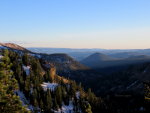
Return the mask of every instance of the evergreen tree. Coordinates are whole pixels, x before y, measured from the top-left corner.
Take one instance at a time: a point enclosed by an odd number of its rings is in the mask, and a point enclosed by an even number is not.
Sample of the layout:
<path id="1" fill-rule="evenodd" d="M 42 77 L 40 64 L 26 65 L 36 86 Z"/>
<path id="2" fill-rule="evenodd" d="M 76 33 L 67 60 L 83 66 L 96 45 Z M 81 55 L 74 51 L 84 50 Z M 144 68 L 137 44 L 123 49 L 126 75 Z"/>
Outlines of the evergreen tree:
<path id="1" fill-rule="evenodd" d="M 84 101 L 82 103 L 82 109 L 83 113 L 92 113 L 91 106 L 88 102 Z"/>
<path id="2" fill-rule="evenodd" d="M 76 91 L 76 83 L 74 82 L 73 81 L 70 85 L 70 89 L 69 93 L 71 97 L 75 97 Z"/>
<path id="3" fill-rule="evenodd" d="M 47 112 L 51 112 L 52 104 L 52 99 L 50 90 L 48 88 L 46 95 L 46 110 Z"/>
<path id="4" fill-rule="evenodd" d="M 33 95 L 33 105 L 36 107 L 38 107 L 38 103 L 37 98 L 36 99 Z"/>
<path id="5" fill-rule="evenodd" d="M 53 81 L 53 80 L 49 70 L 48 70 L 46 74 L 46 80 L 50 82 L 51 84 Z"/>
<path id="6" fill-rule="evenodd" d="M 145 82 L 144 85 L 144 90 L 145 102 L 145 106 L 147 111 L 150 111 L 150 106 L 149 108 L 150 104 L 150 82 Z"/>
<path id="7" fill-rule="evenodd" d="M 145 98 L 146 100 L 150 100 L 150 82 L 146 82 L 148 83 L 144 83 L 145 96 Z"/>
<path id="8" fill-rule="evenodd" d="M 57 101 L 56 97 L 55 96 L 53 104 L 53 108 L 56 110 L 58 110 L 59 107 Z"/>
<path id="9" fill-rule="evenodd" d="M 33 105 L 36 107 L 38 107 L 38 100 L 37 102 L 38 95 L 36 87 L 35 89 L 34 87 L 33 92 L 30 99 L 32 100 L 31 103 Z"/>
<path id="10" fill-rule="evenodd" d="M 42 98 L 40 101 L 40 107 L 42 113 L 44 110 L 44 106 Z"/>
<path id="11" fill-rule="evenodd" d="M 65 87 L 62 87 L 62 98 L 65 105 L 69 105 L 69 96 L 68 95 Z"/>
<path id="12" fill-rule="evenodd" d="M 95 94 L 94 96 L 94 92 L 93 94 L 90 88 L 89 87 L 87 94 L 87 98 L 89 102 L 94 103 L 96 99 Z"/>
<path id="13" fill-rule="evenodd" d="M 16 79 L 13 77 L 13 73 L 10 70 L 10 69 L 12 65 L 10 62 L 9 53 L 9 51 L 7 50 L 4 51 L 4 56 L 1 60 L 0 65 L 0 112 L 3 113 L 14 113 L 18 112 L 19 113 L 19 112 L 24 113 L 28 112 L 25 107 L 23 107 L 21 102 L 18 96 L 17 97 L 14 93 L 15 90 L 18 90 L 18 87 Z"/>
<path id="14" fill-rule="evenodd" d="M 27 98 L 29 97 L 31 86 L 30 76 L 27 76 L 25 82 L 25 94 Z"/>
<path id="15" fill-rule="evenodd" d="M 25 53 L 22 58 L 23 64 L 27 66 L 28 64 L 29 66 L 29 57 L 27 53 Z"/>
<path id="16" fill-rule="evenodd" d="M 56 89 L 55 93 L 57 102 L 60 108 L 62 105 L 62 93 L 61 86 L 58 86 Z"/>

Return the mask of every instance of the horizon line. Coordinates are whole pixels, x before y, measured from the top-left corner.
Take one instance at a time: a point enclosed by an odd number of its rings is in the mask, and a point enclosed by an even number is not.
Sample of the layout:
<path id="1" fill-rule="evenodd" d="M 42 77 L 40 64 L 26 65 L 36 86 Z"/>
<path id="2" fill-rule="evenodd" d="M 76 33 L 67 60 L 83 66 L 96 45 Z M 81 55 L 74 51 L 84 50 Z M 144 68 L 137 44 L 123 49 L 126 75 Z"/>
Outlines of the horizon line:
<path id="1" fill-rule="evenodd" d="M 79 48 L 65 47 L 52 47 L 46 46 L 48 47 L 38 46 L 27 46 L 23 45 L 25 44 L 25 42 L 23 43 L 17 42 L 13 41 L 15 42 L 9 41 L 11 42 L 7 41 L 4 41 L 6 42 L 0 42 L 1 43 L 8 43 L 18 45 L 25 48 L 47 48 L 60 49 L 74 49 L 78 50 L 83 49 L 92 49 L 90 50 L 95 49 L 99 50 L 97 49 L 102 50 L 145 50 L 150 49 L 150 48 L 127 48 L 129 49 L 125 48 L 121 48 L 123 49 L 119 48 L 113 48 L 115 49 L 109 48 L 110 49 L 102 48 Z"/>
<path id="2" fill-rule="evenodd" d="M 63 47 L 39 47 L 37 46 L 33 47 L 27 46 L 23 46 L 26 48 L 47 48 L 60 49 L 95 49 L 108 50 L 143 50 L 150 49 L 150 48 L 133 48 L 129 49 L 131 48 L 127 49 L 118 49 L 120 48 L 116 49 L 112 49 L 100 48 L 77 48 Z"/>

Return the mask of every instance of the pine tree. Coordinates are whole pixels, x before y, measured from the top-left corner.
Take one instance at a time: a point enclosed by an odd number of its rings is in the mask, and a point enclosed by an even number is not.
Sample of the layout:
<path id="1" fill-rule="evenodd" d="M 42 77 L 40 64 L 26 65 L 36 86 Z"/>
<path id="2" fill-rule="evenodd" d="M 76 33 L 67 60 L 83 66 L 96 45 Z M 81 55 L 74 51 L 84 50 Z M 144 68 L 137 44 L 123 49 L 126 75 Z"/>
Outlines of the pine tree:
<path id="1" fill-rule="evenodd" d="M 28 112 L 25 107 L 23 107 L 21 102 L 18 96 L 17 97 L 14 93 L 15 90 L 18 90 L 18 87 L 16 79 L 13 77 L 13 73 L 10 70 L 10 69 L 12 65 L 10 62 L 9 53 L 8 49 L 7 51 L 6 49 L 4 52 L 4 57 L 2 58 L 2 62 L 0 62 L 0 112 L 3 113 L 11 113 L 15 112 L 13 113 L 19 112 L 24 113 Z"/>
<path id="2" fill-rule="evenodd" d="M 62 87 L 62 98 L 65 105 L 69 105 L 69 96 L 67 94 L 66 88 L 64 87 Z"/>
<path id="3" fill-rule="evenodd" d="M 31 103 L 33 105 L 36 107 L 38 107 L 38 101 L 37 100 L 38 96 L 37 89 L 35 89 L 34 87 L 33 92 L 30 99 L 32 100 Z"/>
<path id="4" fill-rule="evenodd" d="M 28 54 L 25 53 L 22 58 L 23 64 L 27 65 L 25 66 L 29 65 L 29 58 Z"/>
<path id="5" fill-rule="evenodd" d="M 33 105 L 36 107 L 38 107 L 38 103 L 37 98 L 36 99 L 33 95 Z"/>
<path id="6" fill-rule="evenodd" d="M 58 86 L 56 89 L 55 93 L 57 102 L 60 108 L 62 105 L 62 93 L 61 86 Z"/>
<path id="7" fill-rule="evenodd" d="M 70 89 L 69 93 L 71 97 L 75 97 L 76 91 L 76 83 L 74 82 L 73 81 L 70 85 Z"/>
<path id="8" fill-rule="evenodd" d="M 94 92 L 93 94 L 90 88 L 89 87 L 87 94 L 87 98 L 89 102 L 94 103 L 96 98 L 95 97 Z"/>
<path id="9" fill-rule="evenodd" d="M 40 107 L 42 113 L 44 109 L 44 107 L 43 100 L 41 98 L 40 103 Z"/>
<path id="10" fill-rule="evenodd" d="M 46 95 L 46 110 L 47 112 L 51 112 L 52 104 L 52 99 L 50 90 L 48 88 Z"/>
<path id="11" fill-rule="evenodd" d="M 31 80 L 30 82 L 30 76 L 28 76 L 26 77 L 25 86 L 25 94 L 28 99 L 30 93 L 31 83 L 30 84 Z"/>
<path id="12" fill-rule="evenodd" d="M 58 110 L 59 107 L 57 101 L 56 97 L 55 96 L 53 104 L 53 108 L 56 110 Z"/>
<path id="13" fill-rule="evenodd" d="M 145 106 L 147 111 L 150 111 L 150 106 L 149 108 L 150 104 L 150 82 L 145 82 L 144 85 L 144 90 L 145 102 Z"/>
<path id="14" fill-rule="evenodd" d="M 85 112 L 88 113 L 92 113 L 91 109 L 91 105 L 89 103 L 86 105 Z"/>
<path id="15" fill-rule="evenodd" d="M 51 84 L 53 81 L 53 80 L 49 70 L 48 70 L 46 74 L 46 80 L 50 82 Z"/>
<path id="16" fill-rule="evenodd" d="M 78 88 L 79 89 L 77 90 L 81 92 L 83 88 L 82 89 L 82 85 L 80 81 Z"/>
<path id="17" fill-rule="evenodd" d="M 150 100 L 150 82 L 146 83 L 144 83 L 145 96 L 146 101 L 147 100 Z"/>
<path id="18" fill-rule="evenodd" d="M 91 106 L 88 102 L 84 101 L 82 101 L 82 109 L 83 113 L 92 113 Z"/>

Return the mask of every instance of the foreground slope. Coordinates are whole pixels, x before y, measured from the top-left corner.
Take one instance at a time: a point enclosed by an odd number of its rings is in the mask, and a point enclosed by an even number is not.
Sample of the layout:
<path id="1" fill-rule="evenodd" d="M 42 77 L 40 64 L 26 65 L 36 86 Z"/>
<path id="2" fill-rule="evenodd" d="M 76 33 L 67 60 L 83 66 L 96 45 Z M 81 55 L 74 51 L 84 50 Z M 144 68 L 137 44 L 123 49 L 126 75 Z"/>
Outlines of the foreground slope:
<path id="1" fill-rule="evenodd" d="M 54 65 L 55 66 L 57 70 L 57 74 L 58 74 L 67 78 L 69 78 L 73 80 L 76 80 L 78 82 L 82 82 L 83 85 L 87 88 L 91 87 L 90 84 L 92 84 L 94 81 L 95 77 L 99 76 L 103 76 L 101 74 L 80 63 L 68 55 L 66 54 L 61 53 L 53 54 L 48 54 L 38 53 L 30 52 L 29 50 L 29 52 L 25 50 L 26 51 L 19 49 L 15 49 L 8 47 L 10 48 L 6 48 L 12 50 L 13 50 L 20 54 L 28 53 L 30 55 L 41 60 L 45 60 L 47 64 L 48 67 L 50 67 L 50 65 Z M 85 83 L 89 83 L 85 85 L 84 85 Z"/>
<path id="2" fill-rule="evenodd" d="M 99 106 L 101 102 L 89 89 L 89 92 L 84 91 L 84 90 L 81 85 L 77 85 L 75 82 L 65 78 L 58 75 L 57 74 L 55 66 L 51 65 L 52 66 L 47 68 L 47 61 L 40 59 L 37 58 L 28 53 L 26 53 L 18 54 L 18 52 L 11 50 L 8 51 L 6 48 L 2 48 L 1 50 L 0 48 L 1 57 L 1 61 L 3 64 L 4 62 L 6 67 L 9 67 L 12 73 L 12 76 L 19 86 L 18 85 L 18 89 L 14 89 L 14 92 L 10 93 L 11 92 L 6 92 L 10 95 L 18 95 L 20 99 L 22 102 L 22 106 L 26 106 L 26 110 L 30 112 L 58 113 L 62 112 L 67 113 L 83 113 L 92 113 L 92 111 L 98 111 L 99 107 L 97 106 Z M 8 108 L 4 106 L 3 107 L 4 111 L 0 111 L 3 113 L 4 112 L 8 112 Z M 10 62 L 11 66 L 7 65 L 5 59 L 7 59 Z M 7 58 L 6 58 L 5 51 L 8 53 Z M 0 83 L 4 84 L 7 83 L 3 81 Z M 7 87 L 12 88 L 11 84 Z M 21 109 L 18 109 L 18 112 L 21 112 Z M 1 102 L 5 99 L 1 98 Z M 14 106 L 18 104 L 14 103 Z M 96 106 L 94 102 L 98 103 L 96 104 Z M 2 69 L 2 71 L 6 71 L 4 70 Z M 3 91 L 3 87 L 1 87 L 2 89 Z M 2 96 L 0 93 L 0 97 Z"/>
<path id="3" fill-rule="evenodd" d="M 142 113 L 150 111 L 148 106 L 150 105 L 147 100 L 150 98 L 149 94 L 150 90 L 150 85 L 144 85 L 149 82 L 149 63 L 142 64 L 144 63 L 137 64 L 131 67 L 126 70 L 105 76 L 101 76 L 94 71 L 86 68 L 72 68 L 71 64 L 74 63 L 73 59 L 65 54 L 54 54 L 50 55 L 46 54 L 34 53 L 22 51 L 20 50 L 12 49 L 5 47 L 1 47 L 2 51 L 7 48 L 9 49 L 9 57 L 12 64 L 11 70 L 14 74 L 13 75 L 17 80 L 19 85 L 19 89 L 14 92 L 18 95 L 24 105 L 27 105 L 27 110 L 31 111 L 48 112 L 54 112 L 58 113 L 62 112 L 66 113 L 73 112 L 77 113 L 78 112 L 89 113 L 93 112 L 94 113 L 117 113 L 115 112 L 124 113 L 135 113 L 142 112 Z M 82 84 L 77 85 L 74 81 L 67 79 L 61 76 L 65 76 L 82 83 L 86 88 L 91 87 L 94 92 L 103 98 L 97 98 L 91 91 L 91 89 L 88 90 L 88 92 L 80 85 Z M 108 57 L 107 58 L 103 54 L 101 58 L 103 61 L 110 60 L 115 60 Z M 135 59 L 141 59 L 147 56 L 139 56 Z M 3 58 L 3 52 L 0 58 Z M 134 59 L 133 57 L 128 59 Z M 81 65 L 81 66 L 85 67 L 87 66 Z M 77 64 L 76 66 L 81 67 Z"/>

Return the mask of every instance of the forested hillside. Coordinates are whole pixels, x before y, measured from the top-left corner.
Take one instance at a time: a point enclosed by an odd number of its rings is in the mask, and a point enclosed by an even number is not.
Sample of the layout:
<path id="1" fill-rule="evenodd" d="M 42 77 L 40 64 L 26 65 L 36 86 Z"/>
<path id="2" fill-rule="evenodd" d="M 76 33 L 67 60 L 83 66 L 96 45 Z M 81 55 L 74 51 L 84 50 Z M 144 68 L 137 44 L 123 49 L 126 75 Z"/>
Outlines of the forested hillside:
<path id="1" fill-rule="evenodd" d="M 16 52 L 5 49 L 1 49 L 0 66 L 0 82 L 1 91 L 0 98 L 0 108 L 2 113 L 13 112 L 30 112 L 59 113 L 63 112 L 66 113 L 90 113 L 98 111 L 102 103 L 101 99 L 96 97 L 91 91 L 90 88 L 87 92 L 82 88 L 81 84 L 76 84 L 76 82 L 57 75 L 56 72 L 57 71 L 54 65 L 44 60 L 36 58 L 27 53 L 20 52 Z M 51 65 L 48 68 L 47 65 Z"/>
<path id="2" fill-rule="evenodd" d="M 50 55 L 46 54 L 40 54 L 29 52 L 25 50 L 15 49 L 8 47 L 0 46 L 0 112 L 5 113 L 26 113 L 30 112 L 37 113 L 117 113 L 145 113 L 150 111 L 149 107 L 150 103 L 150 80 L 149 76 L 150 72 L 150 63 L 139 64 L 134 65 L 123 71 L 114 73 L 109 75 L 100 75 L 94 71 L 90 70 L 79 63 L 70 57 L 64 54 L 54 54 Z M 98 96 L 100 97 L 96 97 L 95 94 Z"/>

